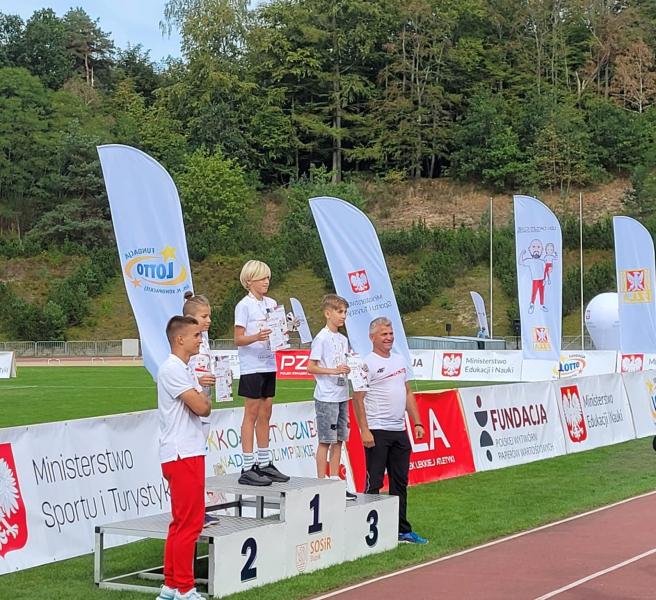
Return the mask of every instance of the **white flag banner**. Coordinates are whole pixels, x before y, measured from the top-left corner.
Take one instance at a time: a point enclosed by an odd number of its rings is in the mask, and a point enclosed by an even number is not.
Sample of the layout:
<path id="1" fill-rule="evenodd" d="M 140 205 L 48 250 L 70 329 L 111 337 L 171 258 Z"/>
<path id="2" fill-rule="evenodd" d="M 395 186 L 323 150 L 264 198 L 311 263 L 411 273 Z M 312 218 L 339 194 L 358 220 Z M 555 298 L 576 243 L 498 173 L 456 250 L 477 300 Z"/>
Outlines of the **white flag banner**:
<path id="1" fill-rule="evenodd" d="M 469 291 L 476 310 L 479 331 L 482 331 L 487 338 L 489 335 L 489 330 L 487 318 L 485 305 L 484 301 L 482 297 L 479 293 L 474 291 Z"/>
<path id="2" fill-rule="evenodd" d="M 192 285 L 181 206 L 175 184 L 166 170 L 147 154 L 128 146 L 114 144 L 97 147 L 110 205 L 124 281 L 140 334 L 145 366 L 154 378 L 159 367 L 171 350 L 164 330 L 168 321 L 174 315 L 181 314 L 185 291 L 192 289 Z"/>
<path id="3" fill-rule="evenodd" d="M 356 353 L 364 356 L 372 350 L 368 331 L 370 322 L 377 317 L 387 317 L 392 323 L 395 338 L 393 351 L 403 356 L 412 379 L 412 361 L 399 311 L 378 237 L 372 224 L 365 214 L 353 205 L 337 198 L 320 197 L 310 199 L 310 205 L 318 230 L 337 294 L 345 298 L 350 304 L 346 323 L 351 344 Z"/>
<path id="4" fill-rule="evenodd" d="M 302 343 L 308 343 L 312 342 L 312 336 L 303 307 L 299 300 L 295 298 L 290 298 L 290 303 L 294 317 L 298 322 L 297 327 L 300 337 Z"/>
<path id="5" fill-rule="evenodd" d="M 0 379 L 7 379 L 16 377 L 16 363 L 15 354 L 12 350 L 11 352 L 0 352 Z"/>
<path id="6" fill-rule="evenodd" d="M 551 210 L 540 201 L 532 197 L 515 195 L 514 200 L 515 234 L 518 291 L 523 355 L 528 359 L 553 360 L 557 362 L 560 358 L 562 315 L 562 237 L 559 222 Z"/>
<path id="7" fill-rule="evenodd" d="M 622 353 L 656 353 L 656 306 L 654 297 L 655 277 L 655 264 L 653 240 L 648 230 L 637 221 L 628 217 L 614 217 L 613 221 L 620 330 L 620 348 Z"/>
<path id="8" fill-rule="evenodd" d="M 553 383 L 558 402 L 568 453 L 577 452 L 622 442 L 636 437 L 626 392 L 621 377 L 618 373 L 598 376 L 575 378 L 570 381 Z"/>

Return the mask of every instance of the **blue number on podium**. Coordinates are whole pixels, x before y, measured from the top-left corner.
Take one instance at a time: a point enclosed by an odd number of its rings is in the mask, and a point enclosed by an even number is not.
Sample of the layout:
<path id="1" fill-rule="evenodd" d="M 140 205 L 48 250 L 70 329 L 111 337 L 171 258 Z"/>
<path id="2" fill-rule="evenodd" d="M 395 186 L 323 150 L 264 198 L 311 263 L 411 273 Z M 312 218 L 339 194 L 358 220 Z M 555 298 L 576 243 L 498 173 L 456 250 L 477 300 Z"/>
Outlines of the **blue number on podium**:
<path id="1" fill-rule="evenodd" d="M 371 510 L 367 517 L 367 522 L 370 526 L 369 533 L 365 538 L 366 543 L 369 547 L 373 547 L 377 543 L 379 532 L 377 527 L 378 521 L 378 514 L 376 510 Z"/>
<path id="2" fill-rule="evenodd" d="M 308 528 L 308 534 L 314 534 L 320 532 L 323 528 L 322 524 L 319 520 L 319 507 L 320 495 L 317 493 L 310 502 L 310 509 L 313 513 L 312 524 Z"/>
<path id="3" fill-rule="evenodd" d="M 257 550 L 257 543 L 255 539 L 250 537 L 245 540 L 241 550 L 242 556 L 248 556 L 244 565 L 241 571 L 241 581 L 244 582 L 257 578 L 257 568 L 253 566 L 256 558 Z"/>

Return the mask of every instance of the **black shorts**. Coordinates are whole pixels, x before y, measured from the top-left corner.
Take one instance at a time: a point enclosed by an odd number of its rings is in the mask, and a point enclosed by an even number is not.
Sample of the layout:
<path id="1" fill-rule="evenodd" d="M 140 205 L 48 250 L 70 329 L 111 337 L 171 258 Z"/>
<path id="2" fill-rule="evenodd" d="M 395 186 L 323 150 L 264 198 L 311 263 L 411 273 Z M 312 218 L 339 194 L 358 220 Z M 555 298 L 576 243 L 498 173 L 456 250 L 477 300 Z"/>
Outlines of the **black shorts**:
<path id="1" fill-rule="evenodd" d="M 276 384 L 276 372 L 267 372 L 263 373 L 256 373 L 241 375 L 239 380 L 238 391 L 238 395 L 245 398 L 254 399 L 266 398 L 275 396 Z"/>

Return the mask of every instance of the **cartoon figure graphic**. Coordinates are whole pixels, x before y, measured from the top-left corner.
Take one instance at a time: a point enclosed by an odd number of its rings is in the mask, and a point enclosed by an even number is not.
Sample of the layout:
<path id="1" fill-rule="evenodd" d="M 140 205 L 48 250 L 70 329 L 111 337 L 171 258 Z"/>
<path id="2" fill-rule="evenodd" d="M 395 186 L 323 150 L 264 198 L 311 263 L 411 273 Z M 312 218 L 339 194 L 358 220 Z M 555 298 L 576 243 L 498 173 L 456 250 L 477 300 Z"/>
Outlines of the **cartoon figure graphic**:
<path id="1" fill-rule="evenodd" d="M 553 265 L 554 261 L 559 260 L 553 243 L 550 242 L 545 245 L 545 269 L 544 278 L 550 286 L 551 280 L 550 275 L 553 269 Z"/>
<path id="2" fill-rule="evenodd" d="M 532 288 L 530 305 L 528 311 L 529 315 L 533 313 L 536 299 L 538 299 L 542 310 L 546 312 L 547 308 L 544 302 L 544 285 L 546 266 L 545 260 L 542 257 L 544 247 L 542 242 L 538 239 L 533 239 L 529 245 L 529 256 L 526 256 L 526 250 L 522 250 L 520 257 L 520 264 L 529 268 L 532 280 Z"/>

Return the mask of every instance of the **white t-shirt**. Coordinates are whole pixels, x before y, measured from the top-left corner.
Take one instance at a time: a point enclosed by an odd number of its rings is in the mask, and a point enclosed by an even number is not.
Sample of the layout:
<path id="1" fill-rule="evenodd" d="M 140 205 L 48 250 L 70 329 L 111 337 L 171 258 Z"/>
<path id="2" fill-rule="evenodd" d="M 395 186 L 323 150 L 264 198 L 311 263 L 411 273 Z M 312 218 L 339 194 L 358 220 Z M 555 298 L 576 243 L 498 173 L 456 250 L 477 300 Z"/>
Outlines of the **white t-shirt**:
<path id="1" fill-rule="evenodd" d="M 160 367 L 157 376 L 158 408 L 160 431 L 160 463 L 166 463 L 181 458 L 186 458 L 196 456 L 204 456 L 206 452 L 206 438 L 203 431 L 200 417 L 191 411 L 179 397 L 184 392 L 193 389 L 203 391 L 190 367 L 172 353 Z"/>
<path id="2" fill-rule="evenodd" d="M 250 293 L 235 306 L 235 326 L 244 327 L 246 336 L 254 335 L 264 328 L 268 310 L 274 309 L 277 305 L 276 301 L 268 297 L 264 297 L 259 301 Z M 276 372 L 276 362 L 274 353 L 270 349 L 269 341 L 257 341 L 247 345 L 238 346 L 238 354 L 241 374 Z"/>
<path id="3" fill-rule="evenodd" d="M 318 366 L 326 368 L 333 368 L 341 364 L 346 364 L 346 355 L 348 351 L 348 339 L 339 332 L 332 333 L 326 326 L 316 336 L 312 342 L 311 350 L 309 359 L 318 361 Z M 317 400 L 327 402 L 340 402 L 348 400 L 349 392 L 347 376 L 342 374 L 343 385 L 338 385 L 339 375 L 314 375 L 316 384 L 313 397 Z"/>
<path id="4" fill-rule="evenodd" d="M 405 360 L 399 355 L 392 353 L 388 359 L 372 352 L 364 360 L 368 368 L 369 384 L 369 390 L 365 393 L 364 402 L 368 426 L 370 430 L 377 429 L 391 431 L 405 431 L 406 395 L 406 383 L 408 376 Z"/>
<path id="5" fill-rule="evenodd" d="M 529 268 L 531 275 L 532 280 L 544 280 L 544 275 L 545 263 L 543 259 L 539 258 L 528 258 L 523 260 L 523 264 Z"/>

